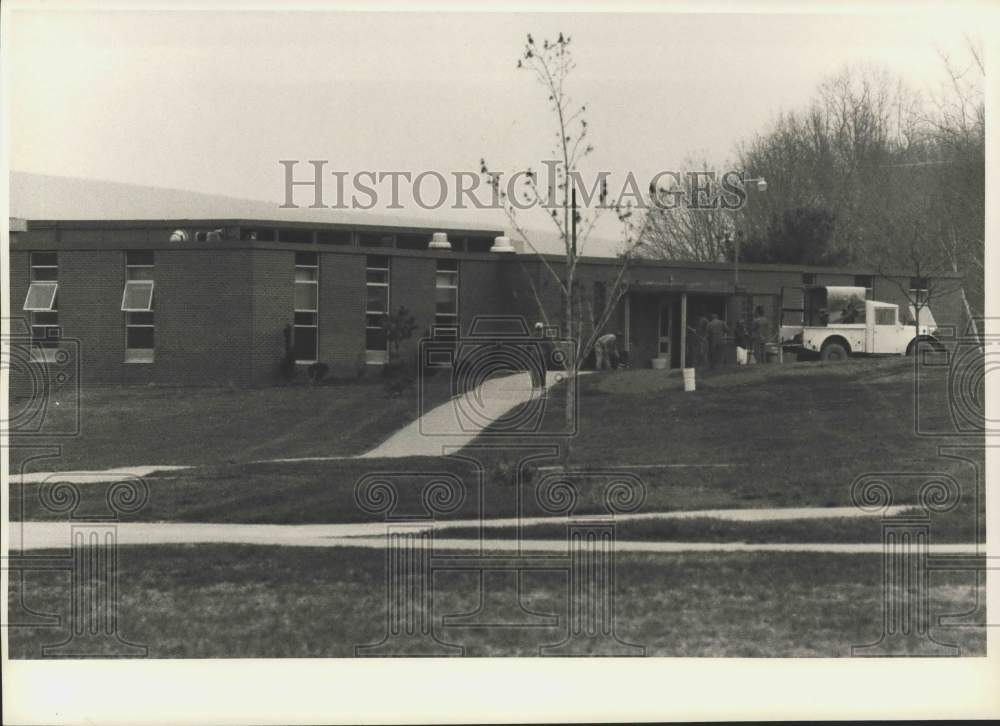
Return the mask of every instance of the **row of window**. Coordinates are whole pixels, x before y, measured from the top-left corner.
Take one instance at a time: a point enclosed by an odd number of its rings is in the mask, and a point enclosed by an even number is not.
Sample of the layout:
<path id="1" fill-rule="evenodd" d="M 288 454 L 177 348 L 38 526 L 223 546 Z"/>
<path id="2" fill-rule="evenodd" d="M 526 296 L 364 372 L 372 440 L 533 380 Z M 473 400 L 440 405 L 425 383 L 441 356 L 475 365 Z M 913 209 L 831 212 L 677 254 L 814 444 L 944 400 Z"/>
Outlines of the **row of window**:
<path id="1" fill-rule="evenodd" d="M 319 285 L 320 267 L 318 253 L 300 252 L 295 256 L 294 351 L 297 363 L 309 364 L 319 361 Z M 391 259 L 383 255 L 370 255 L 366 257 L 365 326 L 365 362 L 379 364 L 386 362 L 388 355 L 388 338 L 383 324 L 384 316 L 391 313 L 390 291 Z M 458 289 L 459 285 L 458 261 L 454 260 L 438 260 L 435 276 L 435 291 L 436 309 L 434 325 L 436 333 L 457 337 L 459 324 Z"/>
<path id="2" fill-rule="evenodd" d="M 131 251 L 125 253 L 125 279 L 121 307 L 124 317 L 126 362 L 153 362 L 155 349 L 154 276 L 154 256 L 152 251 Z M 31 314 L 31 330 L 34 347 L 43 351 L 54 351 L 58 346 L 58 269 L 57 252 L 35 252 L 30 257 L 30 284 L 23 308 Z M 318 361 L 319 339 L 319 255 L 311 252 L 298 252 L 295 256 L 294 281 L 294 351 L 297 362 L 306 364 Z M 388 340 L 382 324 L 384 315 L 390 313 L 390 285 L 391 259 L 383 255 L 369 255 L 366 260 L 366 298 L 365 315 L 366 360 L 372 363 L 384 363 L 388 353 Z M 459 274 L 457 260 L 438 260 L 435 276 L 435 331 L 457 338 L 459 323 Z"/>
<path id="3" fill-rule="evenodd" d="M 154 282 L 153 275 L 153 251 L 125 253 L 125 280 L 120 310 L 124 313 L 124 326 L 126 362 L 152 362 L 155 345 L 155 325 L 153 307 Z M 30 269 L 29 288 L 23 307 L 30 315 L 32 347 L 43 360 L 51 359 L 59 345 L 58 278 L 58 257 L 56 252 L 33 252 L 30 257 Z"/>
<path id="4" fill-rule="evenodd" d="M 240 240 L 277 241 L 294 243 L 351 246 L 356 242 L 357 246 L 371 248 L 391 248 L 405 250 L 426 251 L 430 240 L 429 233 L 419 233 L 353 232 L 351 230 L 325 229 L 316 230 L 292 228 L 274 228 L 264 227 L 258 228 L 242 227 L 239 232 Z M 448 236 L 452 251 L 461 251 L 475 253 L 488 253 L 496 242 L 493 236 L 468 236 L 449 233 Z M 211 235 L 217 232 L 201 231 L 195 235 Z"/>

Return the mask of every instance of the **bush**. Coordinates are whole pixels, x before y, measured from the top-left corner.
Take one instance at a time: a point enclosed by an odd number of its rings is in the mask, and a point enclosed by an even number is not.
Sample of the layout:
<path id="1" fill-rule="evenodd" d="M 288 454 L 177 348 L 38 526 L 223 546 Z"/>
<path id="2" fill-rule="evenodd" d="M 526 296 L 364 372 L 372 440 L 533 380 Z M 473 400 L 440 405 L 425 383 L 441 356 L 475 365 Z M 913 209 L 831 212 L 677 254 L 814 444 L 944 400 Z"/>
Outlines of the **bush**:
<path id="1" fill-rule="evenodd" d="M 386 393 L 391 396 L 400 396 L 409 391 L 414 386 L 416 379 L 414 360 L 405 360 L 398 358 L 391 360 L 382 367 L 382 376 Z"/>
<path id="2" fill-rule="evenodd" d="M 294 352 L 287 351 L 284 355 L 280 364 L 280 373 L 282 378 L 290 383 L 295 380 L 297 372 L 296 362 Z"/>
<path id="3" fill-rule="evenodd" d="M 329 366 L 322 362 L 317 362 L 310 365 L 307 370 L 310 381 L 313 385 L 320 383 L 325 379 L 329 372 Z"/>

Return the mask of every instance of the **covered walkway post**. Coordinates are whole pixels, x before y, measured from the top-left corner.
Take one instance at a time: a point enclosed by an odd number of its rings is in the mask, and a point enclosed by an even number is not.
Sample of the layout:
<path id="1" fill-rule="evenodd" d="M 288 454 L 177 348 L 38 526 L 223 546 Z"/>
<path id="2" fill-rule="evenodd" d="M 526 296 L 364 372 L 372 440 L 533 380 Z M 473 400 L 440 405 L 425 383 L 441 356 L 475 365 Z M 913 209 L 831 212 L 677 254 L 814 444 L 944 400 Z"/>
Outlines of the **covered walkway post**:
<path id="1" fill-rule="evenodd" d="M 686 367 L 686 354 L 687 308 L 687 292 L 681 292 L 680 335 L 680 366 L 682 370 Z"/>

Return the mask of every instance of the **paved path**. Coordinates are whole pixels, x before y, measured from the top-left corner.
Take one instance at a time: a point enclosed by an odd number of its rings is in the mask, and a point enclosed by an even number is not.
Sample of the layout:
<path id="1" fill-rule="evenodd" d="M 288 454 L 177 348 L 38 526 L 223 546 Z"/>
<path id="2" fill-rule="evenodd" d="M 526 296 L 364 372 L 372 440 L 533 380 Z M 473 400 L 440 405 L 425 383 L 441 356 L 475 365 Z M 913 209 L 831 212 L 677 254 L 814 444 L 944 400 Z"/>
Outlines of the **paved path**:
<path id="1" fill-rule="evenodd" d="M 384 546 L 385 523 L 303 524 L 297 525 L 163 522 L 159 523 L 129 523 L 116 524 L 119 543 L 123 545 L 150 544 L 198 544 L 213 543 L 288 546 L 351 546 L 374 547 Z M 618 515 L 614 521 L 658 520 L 709 518 L 741 522 L 754 522 L 827 518 L 880 517 L 851 507 L 836 508 L 810 508 L 685 511 Z M 12 546 L 27 549 L 65 548 L 70 540 L 70 522 L 11 523 L 10 538 Z M 468 550 L 477 539 L 466 538 L 445 540 L 449 529 L 476 527 L 480 520 L 465 519 L 433 523 L 439 546 Z M 511 528 L 517 525 L 565 524 L 568 520 L 552 517 L 525 517 L 484 520 L 484 526 L 494 528 Z M 661 545 L 671 548 L 676 546 L 713 547 L 720 543 L 622 542 L 629 547 L 652 547 L 648 551 L 658 551 Z M 563 540 L 536 540 L 551 549 L 566 546 Z M 508 547 L 510 540 L 488 540 L 501 550 Z M 424 526 L 417 524 L 407 525 L 415 529 L 429 529 L 433 524 L 429 522 Z M 901 506 L 891 508 L 890 514 L 897 514 L 909 508 Z M 728 547 L 740 543 L 721 543 Z M 588 521 L 581 517 L 575 521 Z"/>
<path id="2" fill-rule="evenodd" d="M 384 524 L 381 536 L 370 534 L 371 525 L 241 525 L 174 523 L 124 523 L 116 525 L 118 545 L 215 544 L 316 547 L 354 547 L 378 549 L 385 547 Z M 739 542 L 661 542 L 615 541 L 615 550 L 621 552 L 675 553 L 686 552 L 796 552 L 866 554 L 882 553 L 883 547 L 879 542 L 850 544 L 805 543 L 751 544 Z M 472 538 L 446 539 L 439 537 L 432 543 L 436 551 L 543 552 L 566 553 L 568 545 L 566 539 L 538 540 L 489 539 L 482 541 Z M 10 533 L 10 547 L 14 550 L 67 549 L 70 541 L 70 525 L 65 522 L 29 522 L 20 527 L 12 525 Z M 931 544 L 930 554 L 983 554 L 986 545 L 958 544 Z M 358 536 L 345 535 L 346 527 L 353 527 Z"/>
<path id="3" fill-rule="evenodd" d="M 91 483 L 112 482 L 131 477 L 142 478 L 154 473 L 190 469 L 192 466 L 164 465 L 148 465 L 144 466 L 123 467 L 104 470 L 86 471 L 40 472 L 29 472 L 22 474 L 11 472 L 10 478 L 12 483 L 35 484 L 50 480 L 54 481 L 84 484 Z"/>
<path id="4" fill-rule="evenodd" d="M 538 398 L 540 392 L 532 388 L 529 373 L 519 373 L 497 378 L 489 379 L 475 389 L 436 407 L 388 438 L 380 445 L 363 454 L 360 458 L 393 458 L 413 456 L 440 456 L 444 452 L 451 453 L 471 442 L 490 423 L 500 418 L 519 405 Z M 546 381 L 548 387 L 555 385 L 563 379 L 563 373 L 549 370 Z"/>

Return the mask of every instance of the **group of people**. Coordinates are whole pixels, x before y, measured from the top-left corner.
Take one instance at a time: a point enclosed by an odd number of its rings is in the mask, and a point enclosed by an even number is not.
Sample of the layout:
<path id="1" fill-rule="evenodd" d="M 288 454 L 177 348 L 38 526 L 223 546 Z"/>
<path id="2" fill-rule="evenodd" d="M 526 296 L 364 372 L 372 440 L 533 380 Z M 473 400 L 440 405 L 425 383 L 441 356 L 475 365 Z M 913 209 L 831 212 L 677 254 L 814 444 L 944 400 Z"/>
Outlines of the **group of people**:
<path id="1" fill-rule="evenodd" d="M 766 362 L 766 347 L 773 337 L 772 323 L 761 306 L 757 306 L 749 326 L 742 320 L 737 321 L 732 331 L 715 311 L 706 315 L 702 310 L 694 327 L 689 327 L 688 346 L 687 354 L 689 365 L 697 367 L 707 363 L 713 370 L 723 363 L 727 341 L 731 333 L 736 346 L 738 364 L 761 363 Z M 614 369 L 620 366 L 623 356 L 619 346 L 622 336 L 618 331 L 602 334 L 594 343 L 595 365 L 596 370 Z M 535 336 L 549 345 L 543 352 L 542 357 L 547 363 L 551 353 L 551 342 L 545 334 L 543 323 L 535 324 Z M 545 365 L 531 371 L 533 385 L 544 389 L 545 385 Z"/>
<path id="2" fill-rule="evenodd" d="M 688 357 L 692 366 L 697 367 L 707 363 L 712 370 L 722 363 L 726 347 L 726 342 L 731 332 L 736 348 L 737 364 L 762 363 L 766 361 L 766 347 L 773 337 L 772 323 L 765 313 L 763 307 L 757 306 L 749 326 L 742 320 L 737 321 L 732 331 L 726 323 L 714 312 L 708 315 L 700 314 L 694 327 L 689 327 L 689 344 Z"/>

